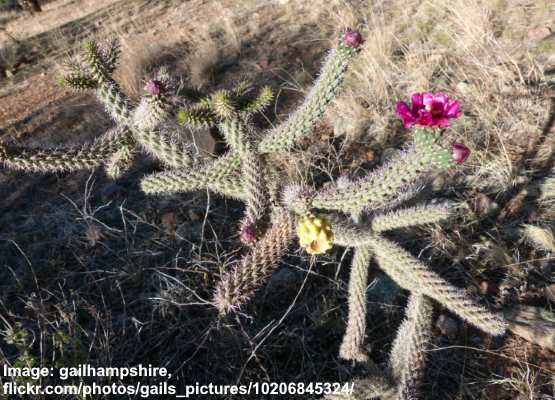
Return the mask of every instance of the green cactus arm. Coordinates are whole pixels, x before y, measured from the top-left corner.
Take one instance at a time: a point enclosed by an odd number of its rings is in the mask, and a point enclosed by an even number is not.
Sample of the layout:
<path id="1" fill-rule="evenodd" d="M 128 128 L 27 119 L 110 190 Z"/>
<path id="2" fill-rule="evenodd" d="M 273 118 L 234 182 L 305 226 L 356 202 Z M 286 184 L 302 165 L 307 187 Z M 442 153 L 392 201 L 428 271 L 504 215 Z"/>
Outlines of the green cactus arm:
<path id="1" fill-rule="evenodd" d="M 346 73 L 347 67 L 350 61 L 356 52 L 355 49 L 340 45 L 330 52 L 322 68 L 320 75 L 309 92 L 304 103 L 294 112 L 288 120 L 268 132 L 258 146 L 260 153 L 268 153 L 287 150 L 291 148 L 311 132 L 313 128 L 324 113 L 327 106 L 337 93 Z"/>
<path id="2" fill-rule="evenodd" d="M 372 399 L 389 400 L 397 400 L 397 396 L 396 385 L 387 372 L 384 371 L 376 364 L 371 360 L 369 358 L 365 366 L 368 371 L 367 376 L 364 378 L 357 379 L 351 382 L 353 389 L 352 393 L 344 392 L 330 394 L 323 398 L 327 400 L 368 400 Z"/>
<path id="3" fill-rule="evenodd" d="M 263 171 L 263 159 L 253 150 L 252 137 L 253 137 L 252 128 L 237 117 L 222 119 L 218 125 L 231 149 L 241 158 L 241 173 L 243 181 L 243 186 L 246 199 L 246 207 L 242 225 L 254 225 L 264 216 L 266 208 L 268 205 L 268 188 L 265 183 Z"/>
<path id="4" fill-rule="evenodd" d="M 114 37 L 104 42 L 98 49 L 98 54 L 103 62 L 104 69 L 106 73 L 111 75 L 115 70 L 117 66 L 121 52 L 121 48 L 120 43 L 118 39 Z"/>
<path id="5" fill-rule="evenodd" d="M 240 105 L 239 109 L 241 113 L 244 113 L 250 115 L 262 111 L 270 105 L 273 99 L 274 95 L 272 88 L 268 86 L 263 86 L 259 91 L 255 97 Z"/>
<path id="6" fill-rule="evenodd" d="M 151 174 L 142 179 L 140 185 L 144 193 L 151 194 L 172 194 L 176 193 L 208 189 L 224 196 L 240 199 L 244 199 L 244 193 L 243 186 L 240 174 L 234 174 L 233 171 L 236 170 L 241 161 L 237 158 L 232 156 L 225 156 L 204 165 L 198 166 L 189 170 L 179 171 L 174 171 Z"/>
<path id="7" fill-rule="evenodd" d="M 156 130 L 152 131 L 134 131 L 134 136 L 144 149 L 149 154 L 166 165 L 173 168 L 189 168 L 193 165 L 194 159 L 189 147 L 184 144 L 178 144 L 174 143 L 167 136 Z"/>
<path id="8" fill-rule="evenodd" d="M 97 42 L 93 40 L 88 40 L 90 41 L 86 41 L 84 45 L 86 57 L 91 71 L 95 80 L 100 84 L 112 81 L 111 75 L 109 71 L 110 67 L 105 61 L 102 56 L 102 52 Z"/>
<path id="9" fill-rule="evenodd" d="M 208 128 L 216 125 L 217 121 L 217 117 L 211 109 L 203 107 L 188 107 L 180 109 L 177 113 L 177 120 L 181 125 L 188 126 L 193 129 L 198 129 L 203 127 Z"/>
<path id="10" fill-rule="evenodd" d="M 344 247 L 350 247 L 357 248 L 366 246 L 373 238 L 374 234 L 369 227 L 353 223 L 353 222 L 343 217 L 335 216 L 331 216 L 329 219 L 331 224 L 334 237 L 334 244 Z"/>
<path id="11" fill-rule="evenodd" d="M 112 79 L 110 73 L 110 66 L 103 59 L 102 55 L 96 42 L 92 41 L 87 41 L 85 45 L 86 54 L 90 69 L 91 69 L 93 78 L 97 81 L 98 87 L 96 91 L 98 99 L 103 103 L 107 111 L 115 121 L 124 124 L 128 123 L 130 113 L 129 102 L 127 98 L 121 91 L 116 83 Z"/>
<path id="12" fill-rule="evenodd" d="M 136 153 L 134 145 L 128 144 L 130 145 L 125 144 L 107 160 L 105 168 L 107 176 L 114 180 L 120 178 L 126 171 L 130 169 L 133 163 Z"/>
<path id="13" fill-rule="evenodd" d="M 366 334 L 366 314 L 367 298 L 366 294 L 368 277 L 368 271 L 372 254 L 370 248 L 366 246 L 362 246 L 355 249 L 352 262 L 349 283 L 348 295 L 349 309 L 347 327 L 340 348 L 339 354 L 342 359 L 364 362 L 368 361 L 368 356 L 364 348 L 364 342 Z"/>
<path id="14" fill-rule="evenodd" d="M 373 218 L 371 226 L 373 231 L 380 232 L 413 226 L 439 222 L 448 218 L 449 218 L 452 208 L 449 203 L 445 203 L 441 204 L 423 205 L 393 211 L 378 215 Z"/>
<path id="15" fill-rule="evenodd" d="M 407 307 L 407 314 L 397 333 L 390 356 L 389 367 L 394 380 L 398 383 L 399 400 L 407 400 L 421 398 L 420 390 L 427 360 L 427 351 L 431 342 L 432 334 L 433 305 L 430 299 L 423 295 L 417 293 L 411 295 Z"/>
<path id="16" fill-rule="evenodd" d="M 143 97 L 133 112 L 130 127 L 137 142 L 144 148 L 146 152 L 166 165 L 175 168 L 189 168 L 193 162 L 193 157 L 187 145 L 175 144 L 169 136 L 162 131 L 157 129 L 169 116 L 171 112 L 171 107 L 165 95 L 165 88 L 162 86 L 158 95 L 154 96 L 147 96 Z"/>
<path id="17" fill-rule="evenodd" d="M 240 97 L 245 96 L 252 88 L 252 81 L 248 79 L 241 79 L 234 87 L 232 91 L 232 95 L 237 98 Z"/>
<path id="18" fill-rule="evenodd" d="M 218 124 L 218 128 L 233 151 L 241 155 L 247 152 L 253 153 L 252 138 L 253 136 L 251 128 L 238 118 L 233 117 L 231 118 L 223 119 Z"/>
<path id="19" fill-rule="evenodd" d="M 236 105 L 231 92 L 227 90 L 217 90 L 211 95 L 210 100 L 210 106 L 213 111 L 219 118 L 224 119 L 231 119 L 236 117 Z"/>
<path id="20" fill-rule="evenodd" d="M 72 73 L 68 75 L 61 78 L 60 83 L 62 86 L 66 86 L 76 90 L 83 91 L 93 89 L 97 89 L 98 85 L 97 81 L 86 74 L 82 73 Z"/>
<path id="21" fill-rule="evenodd" d="M 250 299 L 254 294 L 269 278 L 277 268 L 280 260 L 285 254 L 294 237 L 294 218 L 289 212 L 278 211 L 272 220 L 271 225 L 263 236 L 245 257 L 228 272 L 224 274 L 215 291 L 213 302 L 221 315 L 236 311 Z"/>
<path id="22" fill-rule="evenodd" d="M 130 111 L 129 102 L 126 96 L 121 91 L 116 83 L 112 82 L 100 82 L 96 91 L 97 98 L 104 106 L 109 115 L 118 123 L 123 124 L 128 124 L 131 112 Z"/>
<path id="23" fill-rule="evenodd" d="M 10 169 L 27 171 L 32 172 L 51 172 L 72 171 L 86 169 L 93 169 L 109 161 L 113 154 L 120 150 L 124 146 L 128 145 L 133 142 L 128 132 L 125 130 L 116 134 L 108 134 L 86 145 L 60 149 L 50 149 L 28 148 L 22 146 L 0 145 L 0 162 L 3 162 L 4 166 Z"/>
<path id="24" fill-rule="evenodd" d="M 376 235 L 369 243 L 375 255 L 376 260 L 381 268 L 402 287 L 413 292 L 421 293 L 435 300 L 468 322 L 487 333 L 494 335 L 503 335 L 506 329 L 506 324 L 501 317 L 491 312 L 473 300 L 462 290 L 453 286 L 406 251 L 392 242 Z"/>
<path id="25" fill-rule="evenodd" d="M 264 171 L 263 166 L 263 160 L 255 153 L 251 151 L 247 151 L 241 154 L 241 170 L 244 192 L 246 200 L 246 207 L 242 225 L 254 225 L 263 218 L 269 205 L 268 198 L 268 188 L 266 184 L 265 177 L 261 171 Z"/>
<path id="26" fill-rule="evenodd" d="M 403 152 L 402 152 L 384 166 L 362 178 L 330 187 L 319 192 L 312 198 L 312 207 L 330 210 L 341 210 L 346 212 L 357 213 L 365 209 L 378 209 L 391 206 L 396 203 L 410 192 L 418 181 L 433 171 L 444 169 L 450 166 L 450 153 L 438 144 L 428 142 L 424 140 L 418 140 Z"/>

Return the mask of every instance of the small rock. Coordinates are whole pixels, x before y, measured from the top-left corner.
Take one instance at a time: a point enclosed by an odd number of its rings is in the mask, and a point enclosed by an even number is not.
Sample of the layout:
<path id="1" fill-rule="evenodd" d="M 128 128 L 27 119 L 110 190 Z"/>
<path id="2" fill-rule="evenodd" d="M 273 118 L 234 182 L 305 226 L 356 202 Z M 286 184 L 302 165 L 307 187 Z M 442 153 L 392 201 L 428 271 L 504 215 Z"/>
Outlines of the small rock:
<path id="1" fill-rule="evenodd" d="M 98 242 L 104 238 L 104 234 L 102 232 L 101 227 L 95 224 L 92 224 L 87 227 L 85 234 L 86 239 L 88 240 L 89 244 L 90 247 L 94 247 Z"/>
<path id="2" fill-rule="evenodd" d="M 544 290 L 545 297 L 550 301 L 554 303 L 555 303 L 555 284 L 550 284 L 552 285 L 547 286 Z"/>
<path id="3" fill-rule="evenodd" d="M 481 281 L 479 286 L 480 288 L 480 292 L 482 295 L 486 295 L 488 292 L 489 286 L 488 282 L 484 280 L 485 281 Z"/>
<path id="4" fill-rule="evenodd" d="M 518 306 L 504 312 L 505 319 L 508 321 L 508 328 L 512 333 L 521 337 L 528 341 L 548 350 L 555 351 L 555 314 L 542 307 L 524 306 Z"/>
<path id="5" fill-rule="evenodd" d="M 178 219 L 177 221 L 177 216 L 175 212 L 168 212 L 164 214 L 163 215 L 161 219 L 162 225 L 167 232 L 171 234 L 174 234 L 176 230 Z"/>
<path id="6" fill-rule="evenodd" d="M 545 38 L 551 34 L 551 29 L 548 27 L 535 27 L 537 28 L 530 29 L 528 32 L 528 38 L 532 40 L 541 40 Z"/>
<path id="7" fill-rule="evenodd" d="M 457 321 L 445 314 L 441 314 L 438 318 L 436 322 L 436 327 L 441 331 L 442 335 L 446 336 L 450 339 L 455 339 L 458 334 L 459 330 L 459 326 Z"/>
<path id="8" fill-rule="evenodd" d="M 200 129 L 191 130 L 190 139 L 201 155 L 212 154 L 210 155 L 216 154 L 216 150 L 217 144 L 216 140 L 212 134 L 210 128 L 198 128 Z"/>
<path id="9" fill-rule="evenodd" d="M 296 289 L 295 283 L 297 280 L 297 276 L 295 272 L 289 268 L 281 268 L 272 275 L 267 285 L 265 292 L 267 296 L 272 296 L 277 294 L 281 295 L 292 289 Z"/>
<path id="10" fill-rule="evenodd" d="M 198 221 L 201 219 L 201 215 L 200 213 L 195 211 L 191 209 L 189 209 L 187 213 L 190 220 L 196 222 L 194 221 Z"/>

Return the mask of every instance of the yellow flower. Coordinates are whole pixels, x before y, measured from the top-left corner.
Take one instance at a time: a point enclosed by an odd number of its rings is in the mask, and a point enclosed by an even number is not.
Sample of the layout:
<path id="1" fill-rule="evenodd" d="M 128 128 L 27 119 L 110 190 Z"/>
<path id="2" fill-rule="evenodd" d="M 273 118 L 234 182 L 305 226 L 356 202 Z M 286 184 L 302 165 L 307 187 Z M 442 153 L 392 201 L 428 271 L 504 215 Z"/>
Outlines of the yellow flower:
<path id="1" fill-rule="evenodd" d="M 304 248 L 309 254 L 320 254 L 332 248 L 334 238 L 333 235 L 330 223 L 323 217 L 317 217 L 312 214 L 306 214 L 299 222 L 297 226 L 297 234 L 299 238 L 300 246 Z"/>

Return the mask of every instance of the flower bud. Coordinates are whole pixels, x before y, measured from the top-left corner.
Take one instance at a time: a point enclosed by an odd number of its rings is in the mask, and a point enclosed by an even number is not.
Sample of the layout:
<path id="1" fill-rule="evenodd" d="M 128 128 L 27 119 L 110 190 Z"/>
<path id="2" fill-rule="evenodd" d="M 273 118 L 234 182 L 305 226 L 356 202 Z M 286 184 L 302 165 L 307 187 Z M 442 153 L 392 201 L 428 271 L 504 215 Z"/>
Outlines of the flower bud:
<path id="1" fill-rule="evenodd" d="M 351 48 L 356 49 L 361 45 L 363 41 L 361 33 L 350 28 L 347 28 L 343 36 L 343 44 L 347 47 Z"/>
<path id="2" fill-rule="evenodd" d="M 156 96 L 160 94 L 161 90 L 161 85 L 160 81 L 152 79 L 147 82 L 147 83 L 144 89 L 146 90 L 148 94 L 152 96 Z"/>
<path id="3" fill-rule="evenodd" d="M 469 156 L 471 152 L 470 149 L 463 144 L 459 143 L 454 143 L 452 146 L 452 157 L 454 162 L 458 164 L 463 164 Z"/>
<path id="4" fill-rule="evenodd" d="M 248 244 L 255 242 L 257 238 L 256 231 L 256 230 L 253 224 L 248 223 L 241 226 L 239 234 L 240 241 L 243 243 Z"/>

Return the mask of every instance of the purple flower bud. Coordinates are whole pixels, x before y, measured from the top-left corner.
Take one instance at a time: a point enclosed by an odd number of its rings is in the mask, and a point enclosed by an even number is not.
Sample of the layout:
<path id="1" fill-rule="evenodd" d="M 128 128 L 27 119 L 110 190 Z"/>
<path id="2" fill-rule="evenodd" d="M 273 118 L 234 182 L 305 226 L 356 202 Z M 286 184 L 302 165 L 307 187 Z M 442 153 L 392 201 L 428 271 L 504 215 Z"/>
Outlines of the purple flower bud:
<path id="1" fill-rule="evenodd" d="M 144 89 L 146 90 L 148 94 L 152 96 L 156 96 L 160 94 L 161 90 L 161 83 L 157 80 L 152 79 L 147 82 L 147 83 Z"/>
<path id="2" fill-rule="evenodd" d="M 463 144 L 459 143 L 454 143 L 452 146 L 452 156 L 455 163 L 459 164 L 463 164 L 469 156 L 471 152 L 470 149 Z"/>
<path id="3" fill-rule="evenodd" d="M 362 35 L 357 31 L 350 29 L 352 28 L 347 28 L 345 31 L 343 38 L 343 42 L 346 47 L 354 48 L 355 49 L 359 47 L 362 43 L 363 42 Z"/>
<path id="4" fill-rule="evenodd" d="M 246 224 L 241 226 L 239 234 L 240 241 L 246 244 L 252 243 L 256 241 L 257 237 L 256 236 L 256 230 L 253 224 Z"/>

